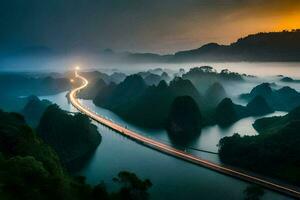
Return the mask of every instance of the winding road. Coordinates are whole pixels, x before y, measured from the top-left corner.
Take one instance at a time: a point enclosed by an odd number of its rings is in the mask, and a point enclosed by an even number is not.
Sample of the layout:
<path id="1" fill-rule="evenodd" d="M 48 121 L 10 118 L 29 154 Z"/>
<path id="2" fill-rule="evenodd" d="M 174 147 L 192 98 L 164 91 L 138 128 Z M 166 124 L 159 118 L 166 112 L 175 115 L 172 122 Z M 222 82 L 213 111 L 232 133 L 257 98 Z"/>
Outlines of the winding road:
<path id="1" fill-rule="evenodd" d="M 72 105 L 81 112 L 85 114 L 92 119 L 103 125 L 108 127 L 133 140 L 143 145 L 164 153 L 181 159 L 195 164 L 218 172 L 224 174 L 249 182 L 257 184 L 269 189 L 288 195 L 292 197 L 300 198 L 300 192 L 294 189 L 287 186 L 272 182 L 246 173 L 238 170 L 216 164 L 206 160 L 200 158 L 162 143 L 146 137 L 119 125 L 114 122 L 107 119 L 101 116 L 90 110 L 79 102 L 77 98 L 77 93 L 88 85 L 88 80 L 82 76 L 79 75 L 77 71 L 75 71 L 75 76 L 82 81 L 82 85 L 72 90 L 69 94 L 69 99 Z"/>

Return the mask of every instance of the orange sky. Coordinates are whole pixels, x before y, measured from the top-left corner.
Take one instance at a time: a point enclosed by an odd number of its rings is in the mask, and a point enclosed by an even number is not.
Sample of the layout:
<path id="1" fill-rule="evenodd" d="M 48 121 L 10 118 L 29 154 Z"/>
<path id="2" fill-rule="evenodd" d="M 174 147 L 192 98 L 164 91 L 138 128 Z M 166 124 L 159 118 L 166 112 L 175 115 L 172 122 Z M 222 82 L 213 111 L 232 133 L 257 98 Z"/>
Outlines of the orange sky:
<path id="1" fill-rule="evenodd" d="M 289 15 L 283 16 L 278 22 L 275 26 L 274 30 L 277 31 L 285 29 L 299 29 L 300 27 L 300 11 L 299 9 L 299 13 L 293 13 Z"/>
<path id="2" fill-rule="evenodd" d="M 266 32 L 287 30 L 300 29 L 300 0 L 253 0 L 253 3 L 247 3 L 235 7 L 225 8 L 223 7 L 210 10 L 206 24 L 201 15 L 196 15 L 193 20 L 185 23 L 182 27 L 182 31 L 184 34 L 180 36 L 182 43 L 181 47 L 188 49 L 190 45 L 194 48 L 200 47 L 198 46 L 210 42 L 216 42 L 222 44 L 229 44 L 235 41 L 239 38 L 258 32 Z M 221 14 L 213 14 L 217 12 Z M 184 32 L 183 30 L 190 30 Z"/>
<path id="3" fill-rule="evenodd" d="M 182 50 L 197 48 L 206 43 L 215 42 L 222 44 L 229 44 L 244 36 L 259 32 L 280 31 L 286 29 L 300 29 L 300 0 L 162 0 L 121 0 L 93 1 L 71 0 L 60 1 L 46 0 L 41 1 L 27 0 L 25 4 L 20 1 L 0 1 L 0 23 L 0 50 L 14 49 L 31 46 L 44 46 L 68 52 L 69 51 L 99 50 L 109 48 L 119 51 L 167 53 L 172 53 Z"/>

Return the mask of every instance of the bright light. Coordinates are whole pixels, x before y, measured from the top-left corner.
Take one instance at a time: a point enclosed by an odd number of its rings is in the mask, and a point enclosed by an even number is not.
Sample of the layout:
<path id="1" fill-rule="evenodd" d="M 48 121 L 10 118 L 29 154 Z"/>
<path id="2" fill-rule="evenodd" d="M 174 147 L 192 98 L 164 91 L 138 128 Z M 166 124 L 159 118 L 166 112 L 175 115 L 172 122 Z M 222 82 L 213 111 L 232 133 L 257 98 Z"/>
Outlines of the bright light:
<path id="1" fill-rule="evenodd" d="M 70 82 L 73 83 L 74 81 L 74 79 L 70 79 Z"/>
<path id="2" fill-rule="evenodd" d="M 81 68 L 78 66 L 76 66 L 75 69 L 78 70 Z"/>

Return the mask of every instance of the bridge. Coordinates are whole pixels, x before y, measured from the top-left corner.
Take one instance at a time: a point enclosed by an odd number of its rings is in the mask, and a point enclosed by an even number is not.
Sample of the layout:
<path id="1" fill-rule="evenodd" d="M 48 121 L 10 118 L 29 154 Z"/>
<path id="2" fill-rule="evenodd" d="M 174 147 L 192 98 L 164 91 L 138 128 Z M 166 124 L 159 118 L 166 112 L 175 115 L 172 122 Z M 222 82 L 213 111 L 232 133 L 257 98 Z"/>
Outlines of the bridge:
<path id="1" fill-rule="evenodd" d="M 97 122 L 143 145 L 161 152 L 175 157 L 206 168 L 213 170 L 217 172 L 237 178 L 242 180 L 260 185 L 264 187 L 284 194 L 293 197 L 300 198 L 300 191 L 289 186 L 273 182 L 268 180 L 248 173 L 241 170 L 234 169 L 230 167 L 223 166 L 206 160 L 188 153 L 184 151 L 177 149 L 171 146 L 149 138 L 141 135 L 127 128 L 121 126 L 110 120 L 105 118 L 102 116 L 97 114 L 80 103 L 76 96 L 78 92 L 86 87 L 89 83 L 87 79 L 82 76 L 80 76 L 76 69 L 75 76 L 82 81 L 82 85 L 72 90 L 69 94 L 69 99 L 72 105 L 78 110 Z"/>

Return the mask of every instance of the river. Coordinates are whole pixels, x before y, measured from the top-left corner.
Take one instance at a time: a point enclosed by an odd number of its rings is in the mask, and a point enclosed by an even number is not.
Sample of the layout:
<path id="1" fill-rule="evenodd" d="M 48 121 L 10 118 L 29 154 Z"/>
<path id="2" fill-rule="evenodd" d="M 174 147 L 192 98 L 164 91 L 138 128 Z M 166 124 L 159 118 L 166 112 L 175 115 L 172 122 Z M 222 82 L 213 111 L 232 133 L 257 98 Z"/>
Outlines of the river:
<path id="1" fill-rule="evenodd" d="M 150 190 L 151 198 L 160 200 L 169 199 L 200 199 L 215 200 L 219 199 L 228 200 L 240 200 L 244 198 L 243 190 L 250 184 L 186 162 L 161 153 L 138 144 L 99 124 L 97 124 L 99 130 L 102 136 L 102 141 L 92 156 L 76 174 L 86 176 L 88 184 L 96 184 L 103 180 L 109 189 L 115 189 L 116 185 L 112 182 L 112 177 L 116 176 L 119 171 L 126 170 L 134 172 L 139 176 L 143 178 L 148 178 L 152 181 L 153 186 Z M 248 63 L 205 63 L 149 65 L 145 66 L 133 65 L 129 67 L 125 66 L 117 68 L 124 72 L 131 73 L 156 67 L 171 68 L 170 73 L 181 68 L 187 70 L 191 67 L 206 65 L 211 65 L 219 71 L 222 69 L 227 68 L 232 71 L 260 76 L 263 80 L 243 83 L 239 89 L 230 85 L 226 85 L 226 90 L 231 92 L 231 95 L 236 95 L 247 92 L 255 86 L 263 81 L 276 82 L 278 88 L 287 84 L 300 92 L 300 84 L 294 83 L 282 83 L 276 75 L 283 75 L 292 77 L 296 79 L 300 77 L 300 63 Z M 203 128 L 200 137 L 194 140 L 189 146 L 195 148 L 216 152 L 218 142 L 222 137 L 229 136 L 236 132 L 243 135 L 254 135 L 258 133 L 253 129 L 252 124 L 257 117 L 249 117 L 240 120 L 231 126 L 225 129 L 215 126 Z M 102 108 L 96 107 L 90 100 L 81 100 L 84 104 L 98 113 L 120 124 L 147 136 L 169 144 L 173 142 L 168 137 L 164 130 L 150 130 L 135 126 L 126 122 L 121 118 L 110 111 Z M 62 93 L 55 95 L 42 97 L 57 104 L 63 109 L 71 111 L 76 111 L 68 102 L 66 98 L 66 93 Z M 193 150 L 186 148 L 190 153 L 200 156 L 205 159 L 219 163 L 218 155 Z M 266 190 L 263 200 L 280 200 L 291 199 L 272 191 Z M 275 112 L 268 116 L 286 114 L 283 112 Z M 111 69 L 105 69 L 102 67 L 95 67 L 106 71 L 111 73 Z M 243 104 L 245 102 L 239 101 L 237 98 L 233 101 Z"/>
<path id="2" fill-rule="evenodd" d="M 104 181 L 109 189 L 116 189 L 116 186 L 112 180 L 112 177 L 116 176 L 119 171 L 125 170 L 134 172 L 142 178 L 148 178 L 152 181 L 153 186 L 150 190 L 151 198 L 160 200 L 169 199 L 200 199 L 215 200 L 219 199 L 230 200 L 240 200 L 244 198 L 243 190 L 250 184 L 245 182 L 186 162 L 145 147 L 97 123 L 99 131 L 102 136 L 102 141 L 94 153 L 81 169 L 76 174 L 85 176 L 89 184 L 96 184 Z M 241 120 L 226 129 L 222 129 L 217 126 L 206 127 L 202 131 L 201 136 L 188 146 L 215 152 L 217 152 L 217 144 L 220 139 L 225 136 L 229 136 L 236 132 L 245 135 L 253 135 L 257 134 L 252 125 L 256 118 L 254 117 L 249 117 Z M 128 123 L 110 111 L 102 108 L 96 107 L 91 101 L 85 100 L 80 100 L 88 107 L 114 121 L 149 137 L 151 137 L 169 144 L 171 142 L 164 130 L 149 130 L 138 127 Z M 62 93 L 55 95 L 41 97 L 59 105 L 63 110 L 76 111 L 68 102 L 66 98 L 66 93 Z M 262 200 L 277 200 L 291 199 L 275 192 L 267 190 Z M 198 155 L 203 158 L 219 163 L 218 155 L 187 149 L 191 153 Z M 286 114 L 283 112 L 276 112 L 270 115 L 281 115 Z"/>

